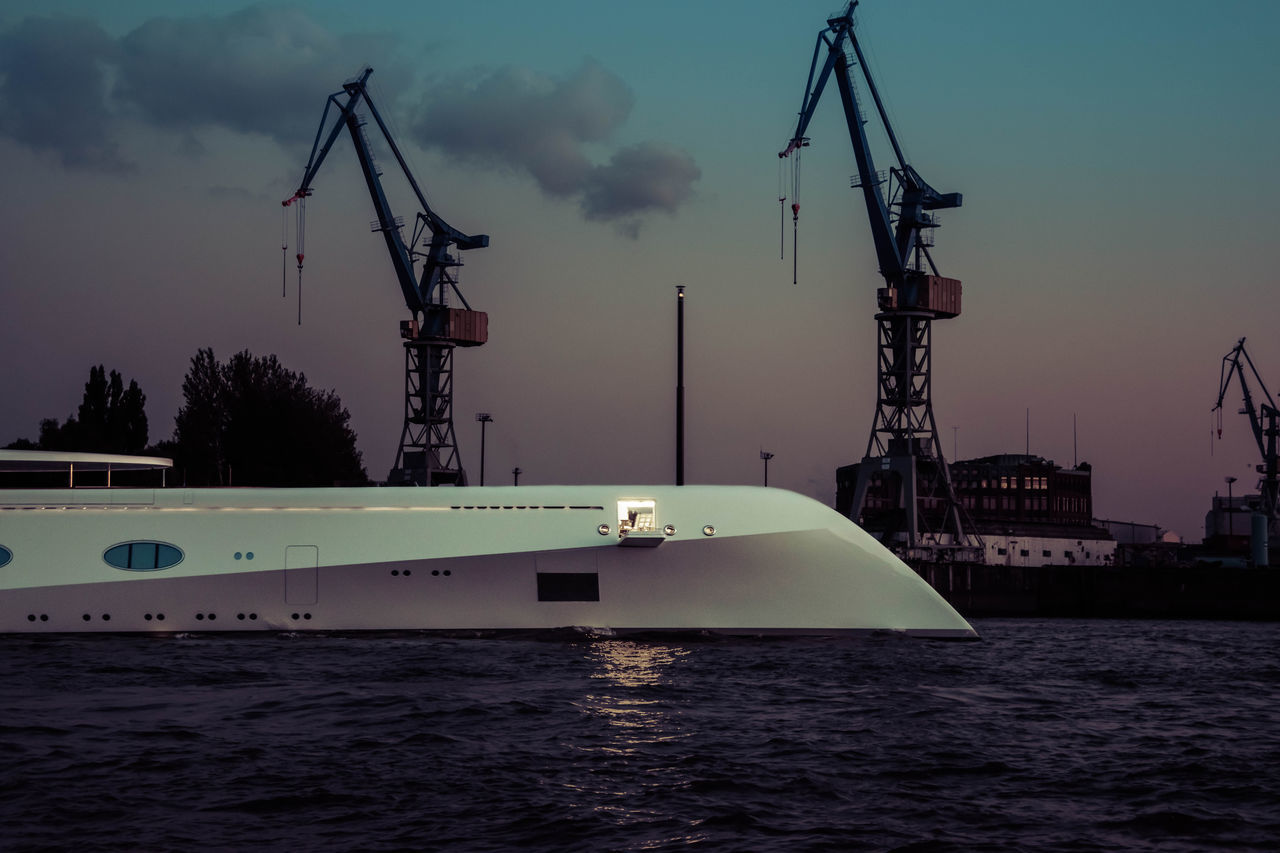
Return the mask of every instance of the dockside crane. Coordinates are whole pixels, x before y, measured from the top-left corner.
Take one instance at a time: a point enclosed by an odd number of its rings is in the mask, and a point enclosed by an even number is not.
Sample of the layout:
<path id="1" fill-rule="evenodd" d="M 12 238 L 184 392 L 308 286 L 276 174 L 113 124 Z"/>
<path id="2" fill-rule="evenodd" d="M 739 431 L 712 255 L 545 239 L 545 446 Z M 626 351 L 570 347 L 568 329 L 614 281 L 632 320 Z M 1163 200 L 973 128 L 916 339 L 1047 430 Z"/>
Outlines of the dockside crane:
<path id="1" fill-rule="evenodd" d="M 358 77 L 343 84 L 342 91 L 329 95 L 299 189 L 282 204 L 302 204 L 313 193 L 312 182 L 344 126 L 349 131 L 377 216 L 370 229 L 382 233 L 411 319 L 399 323 L 405 350 L 405 405 L 401 441 L 389 479 L 392 484 L 434 486 L 467 484 L 455 436 L 452 409 L 454 348 L 483 345 L 487 339 L 487 313 L 472 310 L 458 286 L 457 269 L 463 264 L 453 252 L 488 247 L 488 235 L 467 235 L 451 226 L 432 210 L 370 96 L 367 83 L 374 69 L 366 67 Z M 371 115 L 420 205 L 409 241 L 403 237 L 404 221 L 392 213 L 365 130 L 366 121 L 359 109 L 363 105 Z M 449 304 L 455 297 L 462 307 Z M 302 253 L 297 258 L 301 270 Z"/>
<path id="2" fill-rule="evenodd" d="M 866 451 L 861 461 L 837 471 L 837 508 L 856 522 L 883 529 L 882 540 L 912 556 L 974 558 L 981 544 L 964 523 L 938 436 L 931 401 L 931 321 L 960 314 L 961 281 L 941 276 L 929 251 L 938 222 L 935 211 L 962 206 L 961 193 L 939 193 L 906 161 L 867 66 L 855 32 L 854 12 L 859 2 L 852 0 L 841 15 L 830 18 L 817 37 L 797 125 L 780 158 L 796 157 L 811 142 L 805 134 L 829 79 L 835 77 L 858 170 L 850 185 L 862 193 L 884 287 L 878 288 L 878 405 Z M 877 170 L 865 127 L 869 120 L 858 97 L 854 72 L 859 70 L 897 162 L 887 173 Z M 874 507 L 867 504 L 872 487 L 877 494 Z"/>
<path id="3" fill-rule="evenodd" d="M 1238 376 L 1243 399 L 1243 408 L 1238 411 L 1247 417 L 1263 462 L 1255 467 L 1262 476 L 1258 484 L 1261 501 L 1259 511 L 1267 517 L 1269 534 L 1273 541 L 1280 536 L 1280 459 L 1277 448 L 1277 438 L 1280 434 L 1280 413 L 1245 348 L 1245 338 L 1241 338 L 1235 347 L 1223 358 L 1220 374 L 1220 386 L 1216 404 L 1212 410 L 1219 413 L 1218 438 L 1222 434 L 1221 417 L 1223 403 L 1233 376 Z M 1247 378 L 1250 373 L 1258 389 L 1260 398 L 1256 404 Z"/>

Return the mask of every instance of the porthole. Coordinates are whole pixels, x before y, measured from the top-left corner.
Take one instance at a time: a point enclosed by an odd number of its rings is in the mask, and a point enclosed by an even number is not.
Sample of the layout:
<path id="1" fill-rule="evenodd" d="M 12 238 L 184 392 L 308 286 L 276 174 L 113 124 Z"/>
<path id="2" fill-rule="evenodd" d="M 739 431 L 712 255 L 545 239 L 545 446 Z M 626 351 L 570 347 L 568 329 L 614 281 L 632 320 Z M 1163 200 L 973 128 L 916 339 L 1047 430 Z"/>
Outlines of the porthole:
<path id="1" fill-rule="evenodd" d="M 606 523 L 601 523 L 597 528 L 599 535 L 608 535 L 610 532 L 610 526 Z"/>
<path id="2" fill-rule="evenodd" d="M 12 560 L 12 552 L 3 546 L 0 546 L 0 568 L 6 565 Z"/>
<path id="3" fill-rule="evenodd" d="M 670 524 L 666 524 L 664 528 L 664 533 L 668 536 L 673 536 L 677 532 L 675 526 Z"/>
<path id="4" fill-rule="evenodd" d="M 181 562 L 184 557 L 183 552 L 175 546 L 161 542 L 149 541 L 134 541 L 116 545 L 106 550 L 103 555 L 104 562 L 116 568 L 129 571 L 156 571 L 169 568 Z"/>
<path id="5" fill-rule="evenodd" d="M 712 525 L 707 524 L 702 530 L 703 534 L 707 536 L 713 536 L 716 532 L 716 528 Z"/>

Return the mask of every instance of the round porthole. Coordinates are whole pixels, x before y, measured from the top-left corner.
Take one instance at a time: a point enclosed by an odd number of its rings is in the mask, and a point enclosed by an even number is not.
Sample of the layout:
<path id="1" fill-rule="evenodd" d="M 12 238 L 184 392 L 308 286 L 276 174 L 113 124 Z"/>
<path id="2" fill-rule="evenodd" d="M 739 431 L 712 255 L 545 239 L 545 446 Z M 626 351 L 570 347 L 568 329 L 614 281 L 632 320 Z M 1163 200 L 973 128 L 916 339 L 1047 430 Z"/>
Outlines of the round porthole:
<path id="1" fill-rule="evenodd" d="M 664 527 L 664 533 L 668 536 L 672 536 L 676 534 L 676 529 L 674 525 L 669 524 Z"/>
<path id="2" fill-rule="evenodd" d="M 714 536 L 716 532 L 716 528 L 712 525 L 708 524 L 703 527 L 702 531 L 704 535 L 709 536 Z"/>
<path id="3" fill-rule="evenodd" d="M 609 534 L 611 529 L 607 523 L 601 523 L 597 529 L 599 534 L 603 536 Z"/>

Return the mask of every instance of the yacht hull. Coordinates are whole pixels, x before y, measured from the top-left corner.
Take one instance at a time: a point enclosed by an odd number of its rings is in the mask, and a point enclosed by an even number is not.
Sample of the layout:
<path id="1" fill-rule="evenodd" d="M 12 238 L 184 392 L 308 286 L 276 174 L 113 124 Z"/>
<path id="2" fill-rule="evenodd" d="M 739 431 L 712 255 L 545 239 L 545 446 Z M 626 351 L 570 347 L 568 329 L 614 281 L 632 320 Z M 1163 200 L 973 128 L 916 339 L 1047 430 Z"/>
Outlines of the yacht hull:
<path id="1" fill-rule="evenodd" d="M 536 631 L 575 627 L 603 633 L 694 631 L 733 634 L 821 634 L 889 631 L 938 638 L 973 638 L 978 635 L 924 580 L 853 523 L 815 501 L 784 490 L 740 487 L 532 487 L 511 488 L 364 489 L 56 490 L 0 493 L 0 546 L 12 555 L 0 571 L 0 632 L 366 631 L 371 630 Z"/>

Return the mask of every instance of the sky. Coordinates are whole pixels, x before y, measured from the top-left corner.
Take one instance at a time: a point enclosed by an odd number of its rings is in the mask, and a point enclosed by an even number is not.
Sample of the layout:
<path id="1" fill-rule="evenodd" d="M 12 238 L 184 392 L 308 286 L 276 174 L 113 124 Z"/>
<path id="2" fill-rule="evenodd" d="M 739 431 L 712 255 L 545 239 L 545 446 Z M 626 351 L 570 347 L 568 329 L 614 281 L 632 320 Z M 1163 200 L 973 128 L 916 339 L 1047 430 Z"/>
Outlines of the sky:
<path id="1" fill-rule="evenodd" d="M 489 312 L 490 343 L 455 354 L 455 421 L 463 462 L 476 479 L 480 438 L 475 412 L 492 413 L 486 436 L 487 482 L 556 483 L 665 483 L 674 480 L 675 286 L 686 286 L 686 482 L 761 483 L 766 450 L 771 484 L 834 503 L 834 469 L 863 456 L 875 408 L 875 289 L 881 285 L 864 211 L 848 180 L 857 169 L 834 86 L 818 106 L 801 166 L 794 285 L 791 222 L 780 223 L 778 156 L 794 129 L 816 36 L 838 2 L 385 2 L 287 5 L 146 0 L 9 0 L 0 11 L 0 400 L 0 444 L 37 434 L 40 419 L 74 413 L 91 366 L 101 363 L 143 386 L 154 441 L 171 436 L 183 377 L 197 348 L 269 354 L 344 400 L 370 476 L 383 478 L 394 460 L 403 411 L 402 301 L 349 140 L 339 140 L 317 177 L 308 207 L 300 326 L 294 236 L 278 203 L 297 188 L 327 96 L 370 64 L 372 92 L 435 212 L 461 232 L 490 234 L 490 248 L 467 252 L 460 285 L 473 308 Z M 942 273 L 965 282 L 962 316 L 933 324 L 933 402 L 944 453 L 961 458 L 1021 452 L 1092 466 L 1096 517 L 1155 524 L 1198 542 L 1212 495 L 1253 488 L 1259 456 L 1233 384 L 1218 441 L 1214 415 L 1222 359 L 1242 337 L 1265 382 L 1280 393 L 1274 245 L 1277 227 L 1265 201 L 1280 192 L 1280 55 L 1272 46 L 1280 5 L 1266 0 L 1026 3 L 1021 0 L 863 0 L 857 31 L 908 162 L 939 192 L 963 192 L 963 207 L 943 212 L 933 255 Z M 411 221 L 415 212 L 390 158 L 381 160 L 394 210 Z"/>

